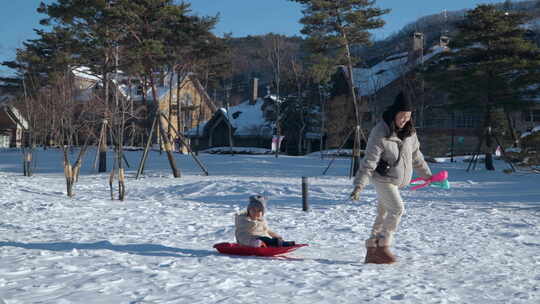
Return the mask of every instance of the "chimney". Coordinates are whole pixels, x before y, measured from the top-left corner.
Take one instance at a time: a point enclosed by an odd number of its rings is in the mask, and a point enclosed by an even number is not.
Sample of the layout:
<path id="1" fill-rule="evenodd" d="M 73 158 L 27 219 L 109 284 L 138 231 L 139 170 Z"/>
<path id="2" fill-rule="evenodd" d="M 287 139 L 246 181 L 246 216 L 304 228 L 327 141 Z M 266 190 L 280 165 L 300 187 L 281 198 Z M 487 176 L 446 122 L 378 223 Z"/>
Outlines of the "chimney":
<path id="1" fill-rule="evenodd" d="M 443 48 L 447 48 L 449 44 L 450 40 L 450 38 L 449 37 L 445 35 L 441 35 L 440 38 L 439 42 L 439 46 Z"/>
<path id="2" fill-rule="evenodd" d="M 258 78 L 253 78 L 251 82 L 251 93 L 249 105 L 254 105 L 255 104 L 258 97 Z"/>
<path id="3" fill-rule="evenodd" d="M 413 34 L 412 41 L 412 48 L 410 52 L 409 53 L 409 63 L 422 63 L 423 56 L 424 40 L 424 34 L 420 32 L 416 32 Z"/>

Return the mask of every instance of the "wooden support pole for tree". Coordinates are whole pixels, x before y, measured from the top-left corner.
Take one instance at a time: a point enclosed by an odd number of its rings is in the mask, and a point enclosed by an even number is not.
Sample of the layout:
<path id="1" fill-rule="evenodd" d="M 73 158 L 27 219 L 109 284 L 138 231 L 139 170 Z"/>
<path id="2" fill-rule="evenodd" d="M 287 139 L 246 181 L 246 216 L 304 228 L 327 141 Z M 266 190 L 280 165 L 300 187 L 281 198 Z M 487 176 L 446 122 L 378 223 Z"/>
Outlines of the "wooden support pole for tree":
<path id="1" fill-rule="evenodd" d="M 161 119 L 164 115 L 159 110 L 158 118 L 158 122 L 160 136 L 166 152 L 173 174 L 174 177 L 177 178 L 181 177 L 180 172 L 177 167 L 176 164 L 169 139 L 168 135 L 166 133 Z"/>
<path id="2" fill-rule="evenodd" d="M 360 154 L 361 143 L 360 134 L 361 130 L 359 125 L 357 125 L 355 129 L 355 133 L 352 156 L 352 160 L 350 168 L 349 177 L 350 178 L 354 177 L 359 167 L 360 159 L 361 155 Z"/>
<path id="3" fill-rule="evenodd" d="M 479 139 L 479 142 L 476 150 L 473 155 L 469 164 L 466 170 L 468 173 L 471 168 L 472 165 L 472 170 L 475 170 L 476 164 L 477 161 L 480 153 L 484 137 L 482 134 Z"/>
<path id="4" fill-rule="evenodd" d="M 504 146 L 501 143 L 498 138 L 494 133 L 493 136 L 495 139 L 497 144 L 500 148 L 503 156 L 503 159 L 507 162 L 510 167 L 512 171 L 512 172 L 516 172 L 516 170 L 512 163 L 507 156 Z"/>
<path id="5" fill-rule="evenodd" d="M 100 133 L 97 144 L 96 153 L 93 164 L 93 168 L 96 169 L 97 169 L 99 157 L 99 154 L 101 150 L 102 136 L 103 132 L 104 131 L 100 130 Z"/>
<path id="6" fill-rule="evenodd" d="M 144 151 L 140 161 L 136 176 L 137 180 L 141 174 L 142 174 L 144 170 L 144 166 L 148 155 L 148 153 L 151 143 L 155 127 L 157 122 L 158 116 L 156 115 L 153 120 L 152 124 Z"/>
<path id="7" fill-rule="evenodd" d="M 354 131 L 354 129 L 351 129 L 348 134 L 345 138 L 342 143 L 338 149 L 338 150 L 334 156 L 329 163 L 327 167 L 323 172 L 322 175 L 325 175 L 327 171 L 328 171 L 332 164 L 335 160 L 337 156 L 340 152 L 343 147 L 348 140 L 351 135 Z"/>
<path id="8" fill-rule="evenodd" d="M 126 158 L 124 153 L 121 153 L 123 159 L 127 167 L 130 168 L 130 165 L 127 159 L 128 158 Z"/>
<path id="9" fill-rule="evenodd" d="M 207 169 L 198 158 L 192 150 L 190 146 L 186 143 L 184 139 L 183 140 L 184 135 L 175 128 L 165 116 L 164 117 L 171 126 L 172 126 L 172 130 L 174 131 L 182 145 L 186 147 L 188 151 L 198 165 L 205 174 L 208 177 L 209 173 Z"/>

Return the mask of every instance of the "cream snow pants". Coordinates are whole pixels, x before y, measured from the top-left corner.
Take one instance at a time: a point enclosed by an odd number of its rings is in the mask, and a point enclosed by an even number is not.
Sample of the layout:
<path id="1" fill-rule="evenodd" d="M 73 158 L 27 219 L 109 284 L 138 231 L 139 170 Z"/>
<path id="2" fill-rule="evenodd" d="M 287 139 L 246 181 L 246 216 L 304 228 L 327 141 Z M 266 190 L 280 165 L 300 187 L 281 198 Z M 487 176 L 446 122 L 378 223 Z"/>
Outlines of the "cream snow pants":
<path id="1" fill-rule="evenodd" d="M 373 180 L 372 181 L 376 189 L 378 201 L 377 214 L 372 230 L 370 238 L 366 242 L 366 247 L 377 247 L 377 243 L 380 246 L 391 246 L 393 240 L 393 236 L 399 223 L 404 210 L 404 205 L 397 186 L 390 183 L 384 183 Z"/>

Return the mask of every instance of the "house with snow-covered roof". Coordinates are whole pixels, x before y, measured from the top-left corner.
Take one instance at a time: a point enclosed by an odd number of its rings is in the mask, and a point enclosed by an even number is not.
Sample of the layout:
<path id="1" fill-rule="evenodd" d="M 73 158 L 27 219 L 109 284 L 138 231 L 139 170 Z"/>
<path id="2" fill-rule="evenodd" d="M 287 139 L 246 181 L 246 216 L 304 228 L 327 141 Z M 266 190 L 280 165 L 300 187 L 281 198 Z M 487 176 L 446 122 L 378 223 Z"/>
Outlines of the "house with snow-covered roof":
<path id="1" fill-rule="evenodd" d="M 451 137 L 459 137 L 459 143 L 453 146 L 455 152 L 467 153 L 476 147 L 477 136 L 476 132 L 481 121 L 479 114 L 463 112 L 449 113 L 444 106 L 449 102 L 445 93 L 431 90 L 424 90 L 421 80 L 416 77 L 415 71 L 420 65 L 435 59 L 442 53 L 449 51 L 448 45 L 449 39 L 445 36 L 441 36 L 440 42 L 428 48 L 424 48 L 424 37 L 422 33 L 414 33 L 411 38 L 411 46 L 409 51 L 393 54 L 371 66 L 353 69 L 353 79 L 356 92 L 363 106 L 360 110 L 363 132 L 367 135 L 373 126 L 382 118 L 382 114 L 393 102 L 395 97 L 400 91 L 404 91 L 416 103 L 416 111 L 413 116 L 424 151 L 432 155 L 439 155 L 447 153 L 451 146 Z M 341 68 L 336 77 L 339 89 L 327 106 L 327 132 L 329 147 L 337 147 L 342 144 L 345 136 L 350 128 L 355 125 L 355 112 L 349 96 L 348 74 L 345 68 Z M 353 140 L 352 136 L 346 146 L 352 147 Z"/>
<path id="2" fill-rule="evenodd" d="M 479 133 L 481 129 L 484 118 L 480 112 L 457 110 L 450 111 L 447 106 L 449 102 L 447 94 L 426 86 L 421 79 L 417 79 L 415 71 L 421 64 L 437 61 L 438 55 L 451 50 L 447 47 L 448 38 L 441 39 L 439 44 L 424 49 L 423 34 L 415 33 L 412 38 L 412 46 L 408 52 L 397 53 L 389 56 L 370 67 L 358 68 L 353 69 L 353 78 L 355 89 L 363 105 L 361 109 L 362 121 L 362 128 L 366 134 L 382 116 L 382 114 L 393 101 L 396 95 L 402 90 L 409 95 L 416 105 L 416 110 L 413 117 L 424 152 L 430 155 L 436 155 L 474 153 L 478 148 Z M 341 89 L 327 106 L 328 140 L 330 147 L 337 147 L 342 143 L 344 136 L 351 127 L 355 125 L 355 114 L 353 106 L 348 96 L 350 91 L 347 71 L 342 67 L 337 78 Z M 513 129 L 519 132 L 529 129 L 540 122 L 540 98 L 537 98 L 539 102 L 533 101 L 531 107 L 525 110 L 515 111 L 510 115 Z M 348 144 L 352 147 L 352 137 Z"/>
<path id="3" fill-rule="evenodd" d="M 440 44 L 427 49 L 424 48 L 424 36 L 420 33 L 414 33 L 411 39 L 411 46 L 408 51 L 391 54 L 380 61 L 369 67 L 363 67 L 353 68 L 352 74 L 353 78 L 353 83 L 360 106 L 359 113 L 364 134 L 368 134 L 370 130 L 380 118 L 385 109 L 391 104 L 398 93 L 403 90 L 408 91 L 409 95 L 414 95 L 414 91 L 410 92 L 410 88 L 414 86 L 414 69 L 419 65 L 429 60 L 438 54 L 447 50 L 447 42 L 442 40 Z M 350 97 L 349 76 L 346 67 L 340 67 L 334 78 L 334 86 L 335 90 L 333 98 L 328 103 L 326 112 L 328 147 L 338 147 L 342 145 L 346 135 L 351 128 L 356 125 L 356 113 Z M 354 138 L 350 137 L 349 142 L 345 143 L 345 147 L 352 147 Z"/>
<path id="4" fill-rule="evenodd" d="M 265 101 L 262 97 L 245 101 L 236 106 L 232 106 L 228 108 L 219 108 L 208 121 L 202 123 L 187 131 L 186 136 L 197 141 L 197 149 L 205 149 L 215 147 L 226 147 L 230 145 L 230 139 L 235 147 L 241 147 L 270 148 L 274 126 L 273 122 L 266 120 L 263 108 Z"/>
<path id="5" fill-rule="evenodd" d="M 228 108 L 221 108 L 217 110 L 209 121 L 189 130 L 186 135 L 192 139 L 193 149 L 203 150 L 211 148 L 226 147 L 234 146 L 236 149 L 241 148 L 260 148 L 270 150 L 272 143 L 272 139 L 276 132 L 275 127 L 276 108 L 278 104 L 288 102 L 283 98 L 278 98 L 273 95 L 268 95 L 264 97 L 254 97 L 239 104 Z M 301 154 L 312 151 L 312 147 L 318 147 L 318 143 L 320 139 L 320 135 L 312 132 L 305 132 L 300 139 L 290 135 L 286 125 L 281 124 L 281 135 L 284 136 L 280 151 L 289 154 Z M 298 151 L 298 139 L 301 140 L 301 151 Z"/>
<path id="6" fill-rule="evenodd" d="M 9 102 L 12 100 L 13 96 L 9 95 L 0 95 L 0 148 L 8 148 L 13 147 L 18 148 L 24 146 L 25 136 L 25 132 L 29 126 L 27 121 L 19 110 Z"/>
<path id="7" fill-rule="evenodd" d="M 111 90 L 111 95 L 117 94 L 118 98 L 131 103 L 131 115 L 135 118 L 130 125 L 133 129 L 132 133 L 135 138 L 141 138 L 134 144 L 141 144 L 156 110 L 156 106 L 169 119 L 163 121 L 164 129 L 168 131 L 173 142 L 179 142 L 180 135 L 174 131 L 182 133 L 211 118 L 217 108 L 214 102 L 209 96 L 195 74 L 189 73 L 182 75 L 175 73 L 156 73 L 155 95 L 150 84 L 136 77 L 132 77 L 122 72 L 117 73 L 111 73 L 109 82 Z M 89 68 L 82 67 L 72 69 L 77 89 L 79 90 L 78 99 L 89 101 L 95 93 L 96 87 L 103 85 L 103 77 L 92 72 Z"/>

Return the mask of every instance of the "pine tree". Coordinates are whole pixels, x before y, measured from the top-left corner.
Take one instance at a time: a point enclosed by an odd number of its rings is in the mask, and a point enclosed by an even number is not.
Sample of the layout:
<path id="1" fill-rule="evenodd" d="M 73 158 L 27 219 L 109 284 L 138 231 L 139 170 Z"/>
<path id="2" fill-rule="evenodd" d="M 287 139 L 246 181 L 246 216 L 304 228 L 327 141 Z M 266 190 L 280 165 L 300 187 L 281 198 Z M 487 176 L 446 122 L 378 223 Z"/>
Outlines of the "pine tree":
<path id="1" fill-rule="evenodd" d="M 111 95 L 110 82 L 114 71 L 118 70 L 117 62 L 119 41 L 123 34 L 114 17 L 115 1 L 111 0 L 64 0 L 49 4 L 41 3 L 38 12 L 48 15 L 39 22 L 44 25 L 51 25 L 68 30 L 73 33 L 74 38 L 78 43 L 78 47 L 72 51 L 78 60 L 76 65 L 88 67 L 93 74 L 101 79 L 103 85 L 98 93 L 103 100 L 104 106 L 101 113 L 95 113 L 101 116 L 99 125 L 103 128 L 107 128 L 107 124 L 101 123 L 101 121 L 107 121 L 110 126 L 116 126 L 120 128 L 122 124 L 121 117 L 117 114 L 122 111 L 117 103 L 113 106 L 110 99 Z M 107 172 L 107 131 L 101 131 L 99 161 L 99 172 Z M 124 134 L 123 130 L 118 129 L 116 135 Z M 121 149 L 117 144 L 117 150 Z M 121 141 L 117 138 L 116 143 Z M 117 163 L 122 164 L 121 160 Z"/>
<path id="2" fill-rule="evenodd" d="M 316 54 L 323 54 L 328 58 L 332 58 L 335 64 L 346 66 L 348 70 L 349 84 L 351 88 L 351 95 L 355 106 L 356 122 L 359 125 L 361 119 L 359 111 L 359 106 L 354 88 L 354 81 L 352 73 L 353 66 L 360 61 L 360 58 L 354 58 L 351 52 L 351 46 L 369 45 L 371 42 L 371 35 L 369 31 L 382 27 L 385 23 L 380 17 L 391 10 L 386 9 L 382 9 L 374 7 L 376 0 L 290 0 L 304 5 L 304 16 L 300 21 L 304 26 L 301 32 L 308 36 L 308 44 L 311 50 Z"/>
<path id="3" fill-rule="evenodd" d="M 157 81 L 156 75 L 165 73 L 167 68 L 179 69 L 176 63 L 181 62 L 192 65 L 215 54 L 211 50 L 215 45 L 211 43 L 217 41 L 210 32 L 217 19 L 213 18 L 204 19 L 194 16 L 189 16 L 189 4 L 182 2 L 178 4 L 172 0 L 117 0 L 114 5 L 118 8 L 115 12 L 119 25 L 126 34 L 119 42 L 124 48 L 124 59 L 131 71 L 140 75 L 148 80 L 154 102 L 153 106 L 154 118 L 161 115 L 158 102 Z M 179 178 L 180 174 L 176 167 L 170 144 L 170 135 L 165 134 L 161 119 L 156 120 L 159 126 L 159 133 L 165 148 L 174 176 Z M 190 60 L 181 61 L 184 55 Z"/>
<path id="4" fill-rule="evenodd" d="M 521 109 L 529 105 L 532 97 L 538 95 L 538 85 L 540 61 L 540 52 L 535 44 L 524 39 L 525 30 L 522 26 L 528 18 L 525 14 L 501 11 L 492 5 L 480 5 L 475 9 L 467 12 L 466 18 L 458 25 L 459 33 L 450 46 L 454 51 L 443 53 L 441 58 L 427 68 L 424 74 L 433 86 L 444 91 L 448 92 L 454 107 L 484 112 L 484 129 L 488 131 L 493 130 L 496 126 L 497 122 L 492 119 L 496 110 L 503 110 L 510 119 L 509 112 Z M 486 136 L 486 169 L 494 170 L 492 159 L 493 144 L 491 136 Z"/>
<path id="5" fill-rule="evenodd" d="M 382 27 L 385 23 L 380 17 L 391 10 L 374 7 L 376 0 L 289 0 L 302 4 L 304 8 L 303 12 L 304 16 L 300 21 L 304 26 L 301 32 L 308 36 L 308 44 L 313 53 L 322 54 L 328 58 L 333 58 L 333 62 L 338 65 L 343 65 L 347 67 L 349 87 L 355 114 L 356 124 L 356 130 L 354 138 L 353 157 L 351 168 L 351 175 L 355 173 L 360 159 L 360 140 L 362 115 L 361 110 L 361 103 L 357 98 L 357 93 L 353 76 L 353 67 L 361 58 L 354 58 L 350 51 L 353 46 L 369 45 L 371 36 L 369 31 Z M 315 69 L 320 72 L 322 67 L 327 66 L 327 62 Z"/>

